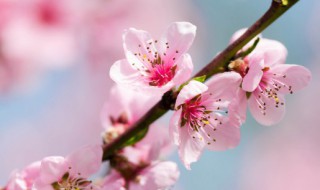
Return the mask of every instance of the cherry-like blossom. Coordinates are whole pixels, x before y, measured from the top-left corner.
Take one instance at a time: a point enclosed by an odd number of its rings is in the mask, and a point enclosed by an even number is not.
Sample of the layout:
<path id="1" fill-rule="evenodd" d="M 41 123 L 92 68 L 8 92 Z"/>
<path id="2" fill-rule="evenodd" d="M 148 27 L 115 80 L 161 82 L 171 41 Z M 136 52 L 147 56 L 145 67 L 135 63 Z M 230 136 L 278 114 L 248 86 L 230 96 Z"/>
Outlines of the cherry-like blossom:
<path id="1" fill-rule="evenodd" d="M 190 169 L 190 164 L 198 160 L 204 147 L 210 150 L 223 150 L 234 147 L 239 143 L 240 135 L 239 127 L 240 123 L 239 117 L 235 111 L 236 106 L 234 99 L 240 86 L 241 78 L 239 75 L 233 72 L 228 72 L 226 73 L 216 75 L 209 80 L 206 85 L 197 81 L 190 81 L 187 85 L 183 87 L 178 96 L 175 106 L 176 111 L 173 116 L 170 122 L 170 134 L 176 145 L 178 145 L 180 158 L 187 169 Z"/>
<path id="2" fill-rule="evenodd" d="M 311 72 L 303 66 L 291 64 L 284 64 L 287 56 L 287 49 L 278 41 L 261 38 L 260 41 L 254 51 L 244 58 L 233 61 L 228 67 L 239 73 L 243 77 L 241 97 L 243 97 L 247 95 L 249 108 L 252 115 L 258 122 L 264 125 L 272 125 L 278 123 L 283 117 L 285 113 L 285 101 L 284 96 L 287 94 L 291 94 L 307 86 L 311 78 Z M 242 111 L 245 111 L 246 104 L 244 100 L 242 103 Z"/>
<path id="3" fill-rule="evenodd" d="M 190 77 L 193 67 L 191 56 L 186 53 L 194 39 L 196 31 L 196 27 L 190 23 L 186 22 L 175 22 L 170 25 L 164 35 L 158 39 L 153 39 L 148 32 L 131 28 L 125 31 L 123 35 L 123 44 L 126 58 L 118 61 L 114 63 L 110 70 L 110 77 L 116 82 L 120 84 L 125 84 L 126 86 L 141 90 L 161 90 L 163 93 L 175 85 L 183 83 Z"/>
<path id="4" fill-rule="evenodd" d="M 156 94 L 152 95 L 122 87 L 118 85 L 114 85 L 110 90 L 109 98 L 105 103 L 101 112 L 101 118 L 102 124 L 104 128 L 103 136 L 105 143 L 108 143 L 120 135 L 125 131 L 144 115 L 155 103 L 161 99 L 161 94 Z"/>
<path id="5" fill-rule="evenodd" d="M 93 184 L 91 180 L 88 179 L 91 175 L 98 171 L 100 167 L 102 159 L 102 150 L 101 146 L 97 145 L 91 145 L 75 151 L 66 157 L 54 156 L 44 158 L 41 162 L 40 171 L 39 177 L 37 179 L 34 184 L 34 190 L 50 190 L 73 189 L 80 189 L 85 190 L 98 189 L 98 187 Z"/>
<path id="6" fill-rule="evenodd" d="M 162 150 L 167 146 L 163 143 L 163 139 L 168 139 L 168 136 L 163 133 L 158 133 L 158 130 L 152 130 L 155 128 L 150 128 L 150 132 L 148 133 L 147 137 L 133 146 L 124 148 L 118 155 L 120 160 L 118 164 L 114 164 L 110 174 L 105 178 L 102 188 L 104 190 L 114 189 L 121 190 L 136 190 L 165 189 L 174 185 L 179 177 L 180 173 L 177 166 L 174 162 L 168 161 L 160 161 L 159 156 Z M 154 141 L 150 142 L 151 138 Z"/>

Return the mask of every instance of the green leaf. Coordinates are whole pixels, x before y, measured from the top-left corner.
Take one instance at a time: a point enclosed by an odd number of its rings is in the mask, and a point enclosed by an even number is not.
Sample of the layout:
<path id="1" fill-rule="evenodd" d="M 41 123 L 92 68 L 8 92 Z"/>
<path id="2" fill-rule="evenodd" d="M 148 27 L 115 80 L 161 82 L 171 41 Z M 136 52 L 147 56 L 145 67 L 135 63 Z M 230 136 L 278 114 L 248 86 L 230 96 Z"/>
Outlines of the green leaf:
<path id="1" fill-rule="evenodd" d="M 202 75 L 204 76 L 201 76 L 193 78 L 179 86 L 178 90 L 176 91 L 180 92 L 182 88 L 186 85 L 192 80 L 199 81 L 197 82 L 202 82 L 203 83 L 206 79 L 206 75 Z"/>
<path id="2" fill-rule="evenodd" d="M 146 135 L 148 131 L 149 127 L 146 128 L 140 131 L 134 136 L 129 139 L 124 143 L 122 147 L 130 146 L 138 142 L 143 139 Z"/>
<path id="3" fill-rule="evenodd" d="M 201 76 L 197 77 L 196 77 L 190 80 L 194 80 L 202 83 L 206 80 L 206 75 Z"/>

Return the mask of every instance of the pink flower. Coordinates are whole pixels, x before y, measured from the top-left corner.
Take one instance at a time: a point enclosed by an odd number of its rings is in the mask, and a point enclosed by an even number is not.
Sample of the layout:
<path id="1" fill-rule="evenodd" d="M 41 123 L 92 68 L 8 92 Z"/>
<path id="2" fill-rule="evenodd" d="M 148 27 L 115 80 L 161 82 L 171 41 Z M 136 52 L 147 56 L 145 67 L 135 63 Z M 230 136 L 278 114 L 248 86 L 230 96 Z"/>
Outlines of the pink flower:
<path id="1" fill-rule="evenodd" d="M 146 113 L 155 103 L 161 99 L 161 94 L 152 95 L 140 92 L 135 91 L 116 85 L 111 88 L 109 97 L 103 107 L 101 114 L 101 119 L 103 126 L 105 129 L 103 136 L 106 143 L 110 142 L 121 134 L 126 130 Z"/>
<path id="2" fill-rule="evenodd" d="M 311 78 L 311 74 L 309 70 L 302 66 L 290 64 L 284 64 L 286 59 L 287 51 L 285 47 L 279 42 L 267 39 L 261 39 L 256 48 L 256 49 L 242 60 L 237 60 L 233 62 L 231 67 L 243 77 L 242 86 L 243 92 L 239 92 L 245 97 L 245 93 L 250 93 L 250 97 L 248 99 L 248 103 L 250 111 L 254 118 L 260 123 L 264 125 L 272 125 L 278 123 L 283 118 L 285 111 L 284 103 L 285 104 L 284 95 L 292 93 L 301 89 L 307 85 Z M 246 107 L 246 104 L 242 104 L 243 107 Z"/>
<path id="3" fill-rule="evenodd" d="M 177 22 L 171 24 L 163 36 L 158 40 L 153 39 L 148 32 L 131 28 L 125 32 L 123 36 L 124 46 L 124 50 L 126 55 L 126 59 L 120 60 L 114 63 L 110 70 L 110 76 L 115 82 L 141 90 L 142 89 L 166 91 L 176 85 L 185 82 L 189 77 L 192 71 L 193 67 L 192 61 L 190 55 L 186 53 L 192 43 L 195 36 L 196 27 L 190 23 L 184 22 Z"/>
<path id="4" fill-rule="evenodd" d="M 14 172 L 10 177 L 8 184 L 7 184 L 5 189 L 8 190 L 31 190 L 32 187 L 35 180 L 39 175 L 40 169 L 40 162 L 34 162 L 21 171 L 19 172 Z"/>
<path id="5" fill-rule="evenodd" d="M 152 189 L 162 189 L 172 186 L 176 181 L 179 176 L 179 172 L 175 163 L 169 162 L 162 162 L 158 160 L 160 156 L 164 155 L 172 147 L 166 129 L 158 125 L 153 124 L 149 129 L 147 134 L 143 139 L 132 146 L 126 147 L 119 151 L 116 156 L 111 162 L 112 169 L 110 174 L 105 178 L 102 189 L 109 190 L 123 190 L 127 189 L 134 190 L 143 189 L 147 190 Z M 143 104 L 150 101 L 154 101 L 143 94 L 127 90 L 125 95 L 122 88 L 117 87 L 112 89 L 112 95 L 110 101 L 105 105 L 117 105 L 122 104 L 121 107 L 115 107 L 114 112 L 107 113 L 118 119 L 113 119 L 112 124 L 106 125 L 106 131 L 104 135 L 105 142 L 107 143 L 122 133 L 138 119 L 145 110 L 145 108 L 140 109 L 138 105 L 143 105 L 148 108 L 149 104 Z M 106 113 L 103 118 L 108 118 Z M 123 99 L 123 95 L 128 97 Z M 133 96 L 129 96 L 130 93 Z M 125 118 L 124 115 L 128 115 Z"/>
<path id="6" fill-rule="evenodd" d="M 234 147 L 239 143 L 240 133 L 238 126 L 240 125 L 239 119 L 237 115 L 234 111 L 234 106 L 233 101 L 240 86 L 241 78 L 238 74 L 231 72 L 216 75 L 209 80 L 206 87 L 205 84 L 195 81 L 191 81 L 182 89 L 177 98 L 175 106 L 176 110 L 170 122 L 170 134 L 175 144 L 179 146 L 179 155 L 186 168 L 190 170 L 190 164 L 198 160 L 201 153 L 204 148 L 211 150 L 223 150 Z"/>
<path id="7" fill-rule="evenodd" d="M 150 190 L 165 189 L 170 187 L 174 185 L 177 180 L 179 176 L 179 172 L 176 164 L 169 161 L 163 162 L 154 162 L 149 165 L 138 172 L 132 179 L 128 180 L 124 179 L 119 173 L 114 170 L 106 177 L 103 185 L 102 190 Z"/>
<path id="8" fill-rule="evenodd" d="M 93 146 L 88 146 L 78 150 L 72 153 L 65 158 L 64 157 L 54 156 L 44 158 L 41 162 L 40 170 L 40 174 L 38 178 L 35 182 L 34 186 L 36 190 L 45 190 L 68 189 L 86 189 L 90 190 L 96 188 L 88 178 L 89 176 L 93 174 L 99 170 L 102 159 L 102 148 L 97 145 Z"/>
<path id="9" fill-rule="evenodd" d="M 163 136 L 158 136 L 159 140 L 155 140 L 151 143 L 147 140 L 144 139 L 131 147 L 127 147 L 119 154 L 122 158 L 126 158 L 121 161 L 119 165 L 115 166 L 115 169 L 112 169 L 110 174 L 105 178 L 102 189 L 105 190 L 113 189 L 140 190 L 149 190 L 164 189 L 173 186 L 179 177 L 180 173 L 176 164 L 172 162 L 168 161 L 160 161 L 158 160 L 160 152 L 163 150 L 166 145 L 161 143 L 161 139 L 167 137 Z M 150 131 L 147 135 L 152 134 L 153 138 L 156 134 L 155 131 Z M 154 128 L 149 128 L 151 130 Z"/>
<path id="10" fill-rule="evenodd" d="M 120 174 L 114 170 L 112 170 L 106 177 L 103 182 L 103 188 L 100 190 L 126 190 L 125 188 L 125 184 L 126 184 L 124 177 L 123 179 Z"/>

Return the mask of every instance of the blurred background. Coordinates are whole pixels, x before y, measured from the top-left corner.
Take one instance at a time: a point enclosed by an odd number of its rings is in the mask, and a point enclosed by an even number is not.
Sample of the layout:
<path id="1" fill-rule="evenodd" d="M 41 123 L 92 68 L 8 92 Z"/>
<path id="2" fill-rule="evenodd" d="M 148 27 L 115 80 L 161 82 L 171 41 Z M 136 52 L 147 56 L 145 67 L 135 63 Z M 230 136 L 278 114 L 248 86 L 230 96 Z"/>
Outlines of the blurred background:
<path id="1" fill-rule="evenodd" d="M 129 27 L 133 27 L 146 30 L 156 37 L 173 21 L 189 21 L 198 26 L 196 39 L 190 51 L 195 65 L 195 72 L 206 64 L 227 45 L 232 34 L 240 28 L 248 27 L 268 9 L 271 0 L 260 1 L 248 0 L 217 1 L 173 0 L 93 0 L 89 1 L 83 0 L 0 0 L 0 187 L 5 184 L 12 170 L 22 168 L 29 163 L 50 155 L 65 155 L 77 148 L 86 144 L 101 142 L 100 135 L 102 128 L 100 120 L 100 111 L 108 95 L 112 82 L 108 74 L 108 69 L 115 61 L 124 57 L 121 35 L 123 30 Z M 298 3 L 263 33 L 263 37 L 275 39 L 285 44 L 289 52 L 287 63 L 304 65 L 311 70 L 313 77 L 310 85 L 301 91 L 287 97 L 287 112 L 283 121 L 276 126 L 264 127 L 255 122 L 250 115 L 241 129 L 241 143 L 237 148 L 222 152 L 213 152 L 205 151 L 200 160 L 192 166 L 192 170 L 188 171 L 181 165 L 176 153 L 170 158 L 177 162 L 181 170 L 181 177 L 174 189 L 184 190 L 203 189 L 236 190 L 281 190 L 285 189 L 298 190 L 304 189 L 317 190 L 320 186 L 320 123 L 318 99 L 320 95 L 320 74 L 320 35 L 320 3 L 315 0 L 306 0 Z M 168 122 L 169 114 L 161 121 Z"/>

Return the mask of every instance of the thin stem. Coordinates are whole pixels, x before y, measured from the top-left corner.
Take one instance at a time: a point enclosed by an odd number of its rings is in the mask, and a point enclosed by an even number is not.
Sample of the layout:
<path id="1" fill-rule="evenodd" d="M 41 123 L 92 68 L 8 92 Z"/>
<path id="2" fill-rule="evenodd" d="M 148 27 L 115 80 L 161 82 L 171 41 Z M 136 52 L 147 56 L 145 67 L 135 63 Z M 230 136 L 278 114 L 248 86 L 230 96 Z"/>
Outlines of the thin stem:
<path id="1" fill-rule="evenodd" d="M 224 50 L 219 54 L 205 67 L 197 73 L 194 77 L 204 76 L 205 74 L 207 79 L 215 74 L 227 71 L 227 66 L 230 61 L 236 54 L 240 49 L 256 36 L 260 33 L 271 24 L 284 13 L 292 7 L 298 0 L 273 0 L 271 5 L 267 12 L 250 27 L 241 37 L 236 40 L 231 44 Z M 149 127 L 149 125 L 162 116 L 175 104 L 176 97 L 176 93 L 171 93 L 174 91 L 172 90 L 166 93 L 159 102 L 155 105 L 139 120 L 125 132 L 120 136 L 112 142 L 103 146 L 104 153 L 103 156 L 103 160 L 107 160 L 115 151 L 122 147 L 125 142 L 139 132 Z"/>

